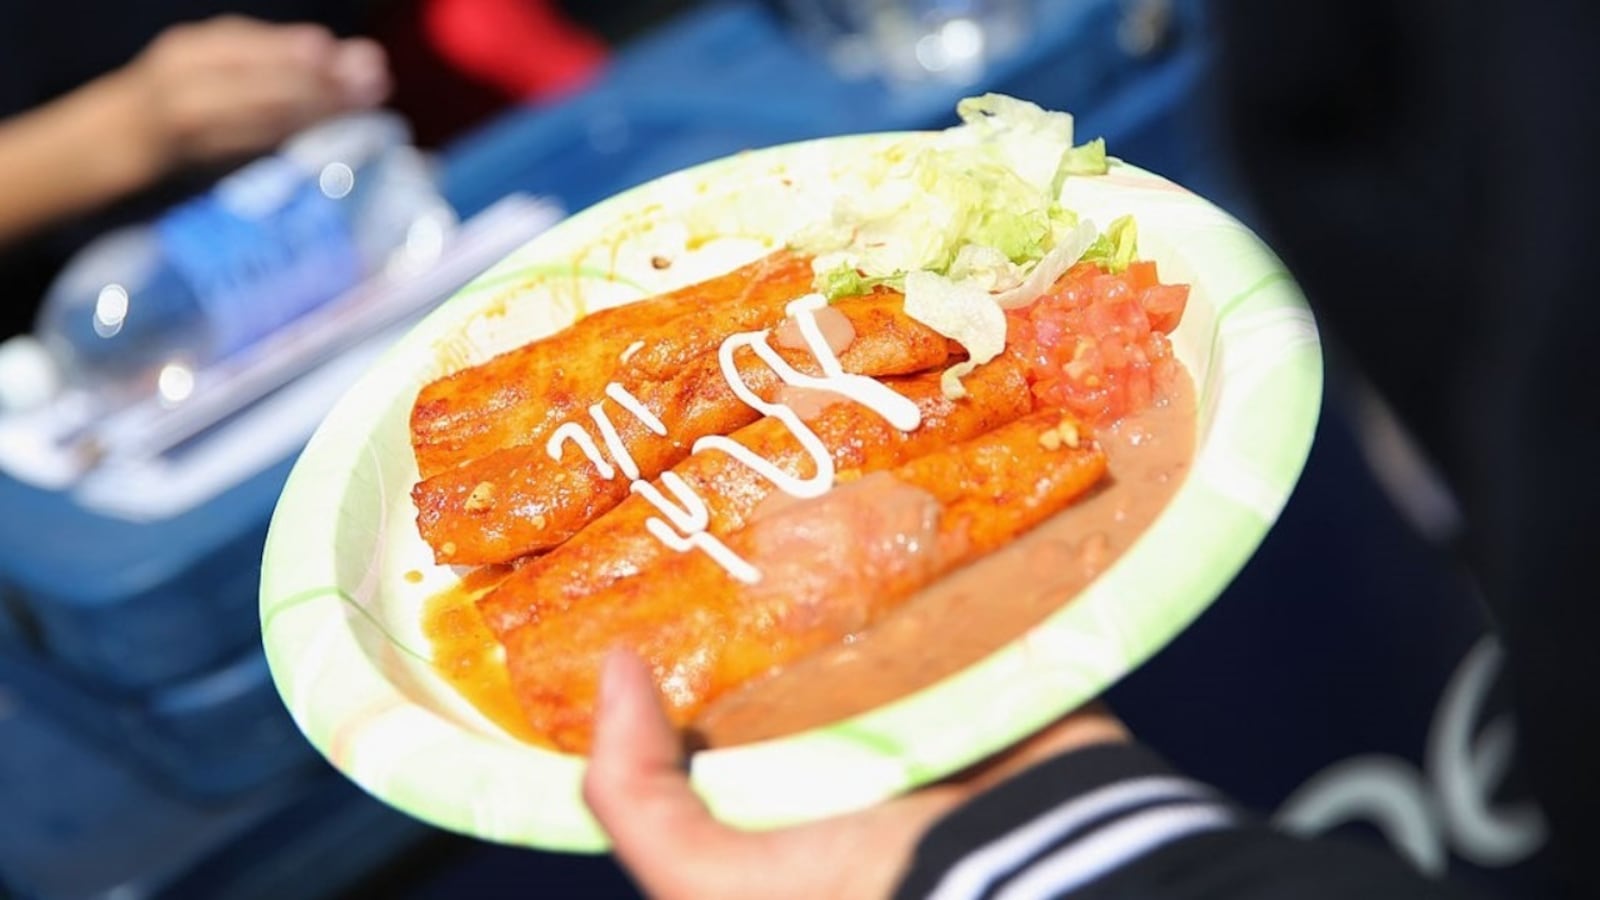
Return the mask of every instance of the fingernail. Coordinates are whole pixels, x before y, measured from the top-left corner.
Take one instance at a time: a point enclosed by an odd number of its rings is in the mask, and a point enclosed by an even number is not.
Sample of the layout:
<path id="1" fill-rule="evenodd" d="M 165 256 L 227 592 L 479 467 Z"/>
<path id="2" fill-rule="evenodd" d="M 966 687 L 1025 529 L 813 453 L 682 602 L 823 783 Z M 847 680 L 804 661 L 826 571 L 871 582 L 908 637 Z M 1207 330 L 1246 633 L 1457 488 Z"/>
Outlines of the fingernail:
<path id="1" fill-rule="evenodd" d="M 610 649 L 603 658 L 599 692 L 600 705 L 602 709 L 613 706 L 622 701 L 626 693 L 626 668 L 629 664 L 628 651 L 619 646 Z"/>
<path id="2" fill-rule="evenodd" d="M 345 42 L 341 47 L 333 66 L 333 73 L 348 101 L 355 104 L 366 105 L 382 101 L 389 91 L 391 85 L 386 56 L 380 46 L 370 41 L 357 39 Z"/>
<path id="3" fill-rule="evenodd" d="M 593 736 L 597 748 L 603 741 L 603 736 L 610 733 L 609 722 L 626 721 L 627 713 L 623 710 L 627 702 L 627 651 L 620 647 L 614 647 L 606 653 L 602 662 L 594 715 Z"/>

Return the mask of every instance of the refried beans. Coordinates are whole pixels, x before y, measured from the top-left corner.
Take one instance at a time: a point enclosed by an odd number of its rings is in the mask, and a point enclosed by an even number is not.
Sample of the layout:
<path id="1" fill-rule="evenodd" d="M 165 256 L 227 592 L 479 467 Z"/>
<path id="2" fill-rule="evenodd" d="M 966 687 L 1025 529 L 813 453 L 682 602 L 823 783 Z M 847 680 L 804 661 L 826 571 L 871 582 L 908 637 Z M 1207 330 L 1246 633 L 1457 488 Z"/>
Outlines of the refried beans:
<path id="1" fill-rule="evenodd" d="M 691 726 L 707 747 L 726 746 L 786 735 L 862 713 L 930 685 L 982 659 L 1065 605 L 1131 546 L 1168 503 L 1190 469 L 1195 441 L 1195 397 L 1188 376 L 1176 377 L 1163 400 L 1095 433 L 1109 458 L 1110 475 L 1097 491 L 1006 547 L 927 588 L 865 632 L 750 683 L 713 702 Z"/>

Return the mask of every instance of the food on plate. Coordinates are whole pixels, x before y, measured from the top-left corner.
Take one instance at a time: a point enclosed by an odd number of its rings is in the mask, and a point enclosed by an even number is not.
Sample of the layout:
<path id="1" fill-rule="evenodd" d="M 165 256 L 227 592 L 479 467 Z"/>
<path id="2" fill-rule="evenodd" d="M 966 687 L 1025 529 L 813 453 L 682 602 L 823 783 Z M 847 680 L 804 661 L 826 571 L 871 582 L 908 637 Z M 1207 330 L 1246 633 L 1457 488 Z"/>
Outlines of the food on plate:
<path id="1" fill-rule="evenodd" d="M 837 472 L 865 473 L 887 468 L 950 443 L 980 434 L 1031 411 L 1022 365 L 1002 358 L 976 372 L 969 381 L 970 399 L 953 402 L 941 392 L 938 372 L 892 380 L 891 387 L 917 404 L 922 423 L 911 432 L 901 432 L 858 403 L 836 402 L 802 417 L 830 452 Z M 621 580 L 644 573 L 674 554 L 644 527 L 656 510 L 643 495 L 629 498 L 550 553 L 527 561 L 477 604 L 488 626 L 500 636 L 531 620 L 566 607 Z M 720 451 L 689 456 L 672 471 L 700 496 L 719 498 L 711 508 L 707 531 L 720 537 L 736 531 L 776 491 L 771 481 L 740 461 Z M 782 420 L 765 417 L 731 434 L 732 438 L 789 475 L 803 477 L 812 463 L 804 448 Z"/>
<path id="2" fill-rule="evenodd" d="M 419 471 L 424 479 L 507 447 L 543 443 L 556 427 L 599 398 L 619 359 L 626 356 L 625 366 L 638 380 L 669 377 L 688 361 L 716 348 L 721 327 L 763 328 L 782 320 L 788 300 L 808 289 L 813 277 L 807 258 L 780 252 L 718 277 L 660 297 L 650 304 L 633 304 L 594 312 L 558 333 L 425 385 L 419 394 L 411 416 L 411 436 Z M 642 342 L 642 346 L 630 356 L 628 348 Z"/>
<path id="3" fill-rule="evenodd" d="M 1167 337 L 1180 323 L 1189 288 L 1161 282 L 1154 263 L 1138 259 L 1136 222 L 1124 216 L 1099 229 L 1058 202 L 1065 181 L 1107 171 L 1103 145 L 1074 145 L 1070 117 L 994 94 L 961 103 L 963 125 L 873 154 L 834 174 L 832 212 L 786 238 L 783 249 L 704 282 L 586 316 L 564 329 L 423 387 L 410 420 L 420 479 L 413 491 L 419 531 L 440 564 L 495 566 L 466 598 L 504 655 L 451 651 L 468 668 L 514 695 L 520 718 L 513 728 L 573 753 L 586 750 L 601 656 L 613 645 L 629 646 L 650 664 L 674 722 L 723 744 L 764 737 L 859 709 L 806 687 L 865 664 L 876 686 L 841 693 L 878 702 L 923 685 L 1020 633 L 1068 596 L 1035 598 L 1018 572 L 1040 564 L 1073 568 L 1086 583 L 1136 537 L 1183 478 L 1193 437 L 1192 394 Z M 987 579 L 995 589 L 980 613 L 972 612 L 970 578 Z M 509 707 L 473 694 L 480 709 Z"/>
<path id="4" fill-rule="evenodd" d="M 601 659 L 611 646 L 622 643 L 641 655 L 655 671 L 671 721 L 685 726 L 705 704 L 731 688 L 868 627 L 913 592 L 953 568 L 985 554 L 1059 510 L 1094 485 L 1105 471 L 1105 456 L 1080 424 L 1056 410 L 1042 410 L 956 445 L 922 455 L 888 472 L 869 474 L 812 499 L 796 501 L 755 517 L 728 539 L 728 546 L 764 574 L 755 584 L 730 578 L 709 555 L 680 553 L 660 563 L 650 579 L 624 579 L 556 615 L 545 616 L 511 633 L 506 642 L 513 685 L 533 726 L 563 750 L 587 750 Z"/>
<path id="5" fill-rule="evenodd" d="M 1177 326 L 1188 298 L 1188 286 L 1160 284 L 1154 262 L 1131 262 L 1120 275 L 1093 264 L 1078 264 L 1064 274 L 1053 289 L 1028 306 L 1008 312 L 1009 347 L 1031 365 L 1033 392 L 1038 403 L 1068 409 L 1092 423 L 1112 422 L 1150 406 L 1178 375 L 1179 367 L 1166 336 Z"/>
<path id="6" fill-rule="evenodd" d="M 643 378 L 630 364 L 654 345 L 638 347 L 629 359 L 592 360 L 593 375 L 583 379 L 596 389 L 591 397 L 554 404 L 569 415 L 543 441 L 501 448 L 419 482 L 411 494 L 419 512 L 418 525 L 439 563 L 472 565 L 502 563 L 561 544 L 628 495 L 629 482 L 608 468 L 573 464 L 583 449 L 568 444 L 585 439 L 574 415 L 582 409 L 601 430 L 601 440 L 618 442 L 637 471 L 628 477 L 651 479 L 689 455 L 693 442 L 706 435 L 724 434 L 755 421 L 760 415 L 736 395 L 725 378 L 715 349 L 688 360 L 672 374 L 658 379 Z M 829 306 L 821 320 L 831 327 L 830 343 L 844 371 L 878 377 L 920 371 L 945 362 L 952 353 L 948 339 L 904 314 L 901 295 L 886 290 L 878 294 L 846 299 Z M 784 386 L 752 350 L 733 357 L 740 379 L 765 400 L 775 399 Z M 786 339 L 793 318 L 775 323 L 774 351 L 799 371 L 816 374 L 815 363 L 798 338 Z M 742 318 L 727 322 L 723 336 L 742 330 Z M 530 396 L 521 405 L 539 408 L 543 398 Z M 678 343 L 677 333 L 662 338 L 661 343 Z M 634 304 L 647 308 L 671 297 Z"/>

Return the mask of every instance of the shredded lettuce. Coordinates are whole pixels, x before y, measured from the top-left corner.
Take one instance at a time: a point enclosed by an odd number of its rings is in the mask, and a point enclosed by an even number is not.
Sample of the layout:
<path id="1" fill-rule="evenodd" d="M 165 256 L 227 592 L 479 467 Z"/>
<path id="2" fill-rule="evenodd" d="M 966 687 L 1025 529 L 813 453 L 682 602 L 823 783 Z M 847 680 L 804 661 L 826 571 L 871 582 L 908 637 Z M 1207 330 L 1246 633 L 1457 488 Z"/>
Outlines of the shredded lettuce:
<path id="1" fill-rule="evenodd" d="M 944 336 L 962 343 L 968 351 L 969 359 L 947 370 L 941 378 L 942 391 L 948 398 L 959 399 L 967 394 L 959 379 L 976 367 L 991 360 L 1004 350 L 1007 329 L 1004 312 L 989 292 L 971 282 L 958 282 L 929 271 L 914 271 L 906 274 L 904 310 L 907 314 Z"/>
<path id="2" fill-rule="evenodd" d="M 1103 138 L 1095 138 L 1087 143 L 1070 149 L 1063 155 L 1053 183 L 1054 192 L 1058 194 L 1068 176 L 1103 175 L 1110 169 Z"/>
<path id="3" fill-rule="evenodd" d="M 957 113 L 963 124 L 945 134 L 952 144 L 980 147 L 996 161 L 1039 190 L 1055 195 L 1061 169 L 1073 151 L 1074 121 L 1071 114 L 1045 110 L 1034 104 L 1000 94 L 991 93 L 964 99 L 957 104 Z"/>
<path id="4" fill-rule="evenodd" d="M 994 294 L 997 305 L 1004 309 L 1026 306 L 1045 293 L 1064 273 L 1083 258 L 1087 250 L 1099 239 L 1092 222 L 1084 221 L 1079 224 L 1068 237 L 1060 243 L 1036 265 L 1021 284 Z"/>
<path id="5" fill-rule="evenodd" d="M 832 300 L 859 292 L 866 282 L 901 278 L 918 269 L 959 278 L 974 276 L 998 290 L 1022 283 L 1029 271 L 1077 227 L 1077 217 L 1057 202 L 1061 183 L 1067 175 L 1104 173 L 1107 163 L 1102 141 L 1073 146 L 1073 117 L 1003 95 L 989 94 L 961 101 L 957 110 L 963 122 L 929 140 L 877 155 L 847 175 L 838 188 L 831 217 L 791 239 L 792 247 L 815 256 L 816 289 Z"/>
<path id="6" fill-rule="evenodd" d="M 815 282 L 818 292 L 829 298 L 836 299 L 842 297 L 862 296 L 870 292 L 879 285 L 886 285 L 898 289 L 903 288 L 903 276 L 894 276 L 878 278 L 869 278 L 864 276 L 851 265 L 844 263 L 817 274 Z"/>
<path id="7" fill-rule="evenodd" d="M 1082 260 L 1097 263 L 1114 274 L 1124 272 L 1137 255 L 1137 226 L 1132 216 L 1123 216 L 1112 221 L 1105 231 L 1083 253 Z"/>
<path id="8" fill-rule="evenodd" d="M 1075 146 L 1073 116 L 1000 94 L 987 94 L 962 100 L 956 108 L 962 123 L 931 137 L 905 142 L 851 169 L 836 186 L 830 217 L 791 239 L 791 247 L 814 256 L 814 288 L 830 300 L 862 294 L 883 283 L 904 289 L 906 313 L 966 347 L 970 359 L 946 372 L 945 393 L 952 397 L 964 394 L 959 378 L 1004 349 L 1005 309 L 1031 303 L 1087 251 L 1125 264 L 1131 257 L 1131 221 L 1101 236 L 1058 201 L 1067 178 L 1105 173 L 1110 165 L 1102 139 Z"/>
<path id="9" fill-rule="evenodd" d="M 967 244 L 961 247 L 946 274 L 952 280 L 969 282 L 991 292 L 1003 291 L 1015 287 L 1020 283 L 1017 279 L 1017 268 L 1003 252 L 995 247 L 978 244 Z"/>

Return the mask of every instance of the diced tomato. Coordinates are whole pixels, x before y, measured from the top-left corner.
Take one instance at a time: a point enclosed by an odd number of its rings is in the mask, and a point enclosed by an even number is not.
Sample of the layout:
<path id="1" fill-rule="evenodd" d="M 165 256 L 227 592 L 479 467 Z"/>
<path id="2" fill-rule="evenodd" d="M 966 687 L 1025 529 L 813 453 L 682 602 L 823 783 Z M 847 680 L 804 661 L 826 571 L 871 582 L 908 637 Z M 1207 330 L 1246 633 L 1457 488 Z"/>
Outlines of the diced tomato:
<path id="1" fill-rule="evenodd" d="M 1122 273 L 1113 275 L 1092 264 L 1082 263 L 1067 271 L 1050 292 L 1029 306 L 1008 312 L 1008 351 L 1027 364 L 1032 391 L 1040 404 L 1066 408 L 1093 424 L 1106 424 L 1149 406 L 1165 392 L 1179 372 L 1166 334 L 1176 327 L 1187 302 L 1188 286 L 1160 284 L 1154 262 L 1141 261 L 1132 264 Z"/>
<path id="2" fill-rule="evenodd" d="M 1125 277 L 1132 288 L 1137 292 L 1159 284 L 1156 264 L 1152 261 L 1135 261 L 1129 264 L 1125 273 Z"/>
<path id="3" fill-rule="evenodd" d="M 1141 302 L 1150 319 L 1151 327 L 1160 332 L 1169 333 L 1176 328 L 1186 307 L 1189 291 L 1189 285 L 1164 285 L 1156 284 L 1145 289 L 1141 295 Z"/>

